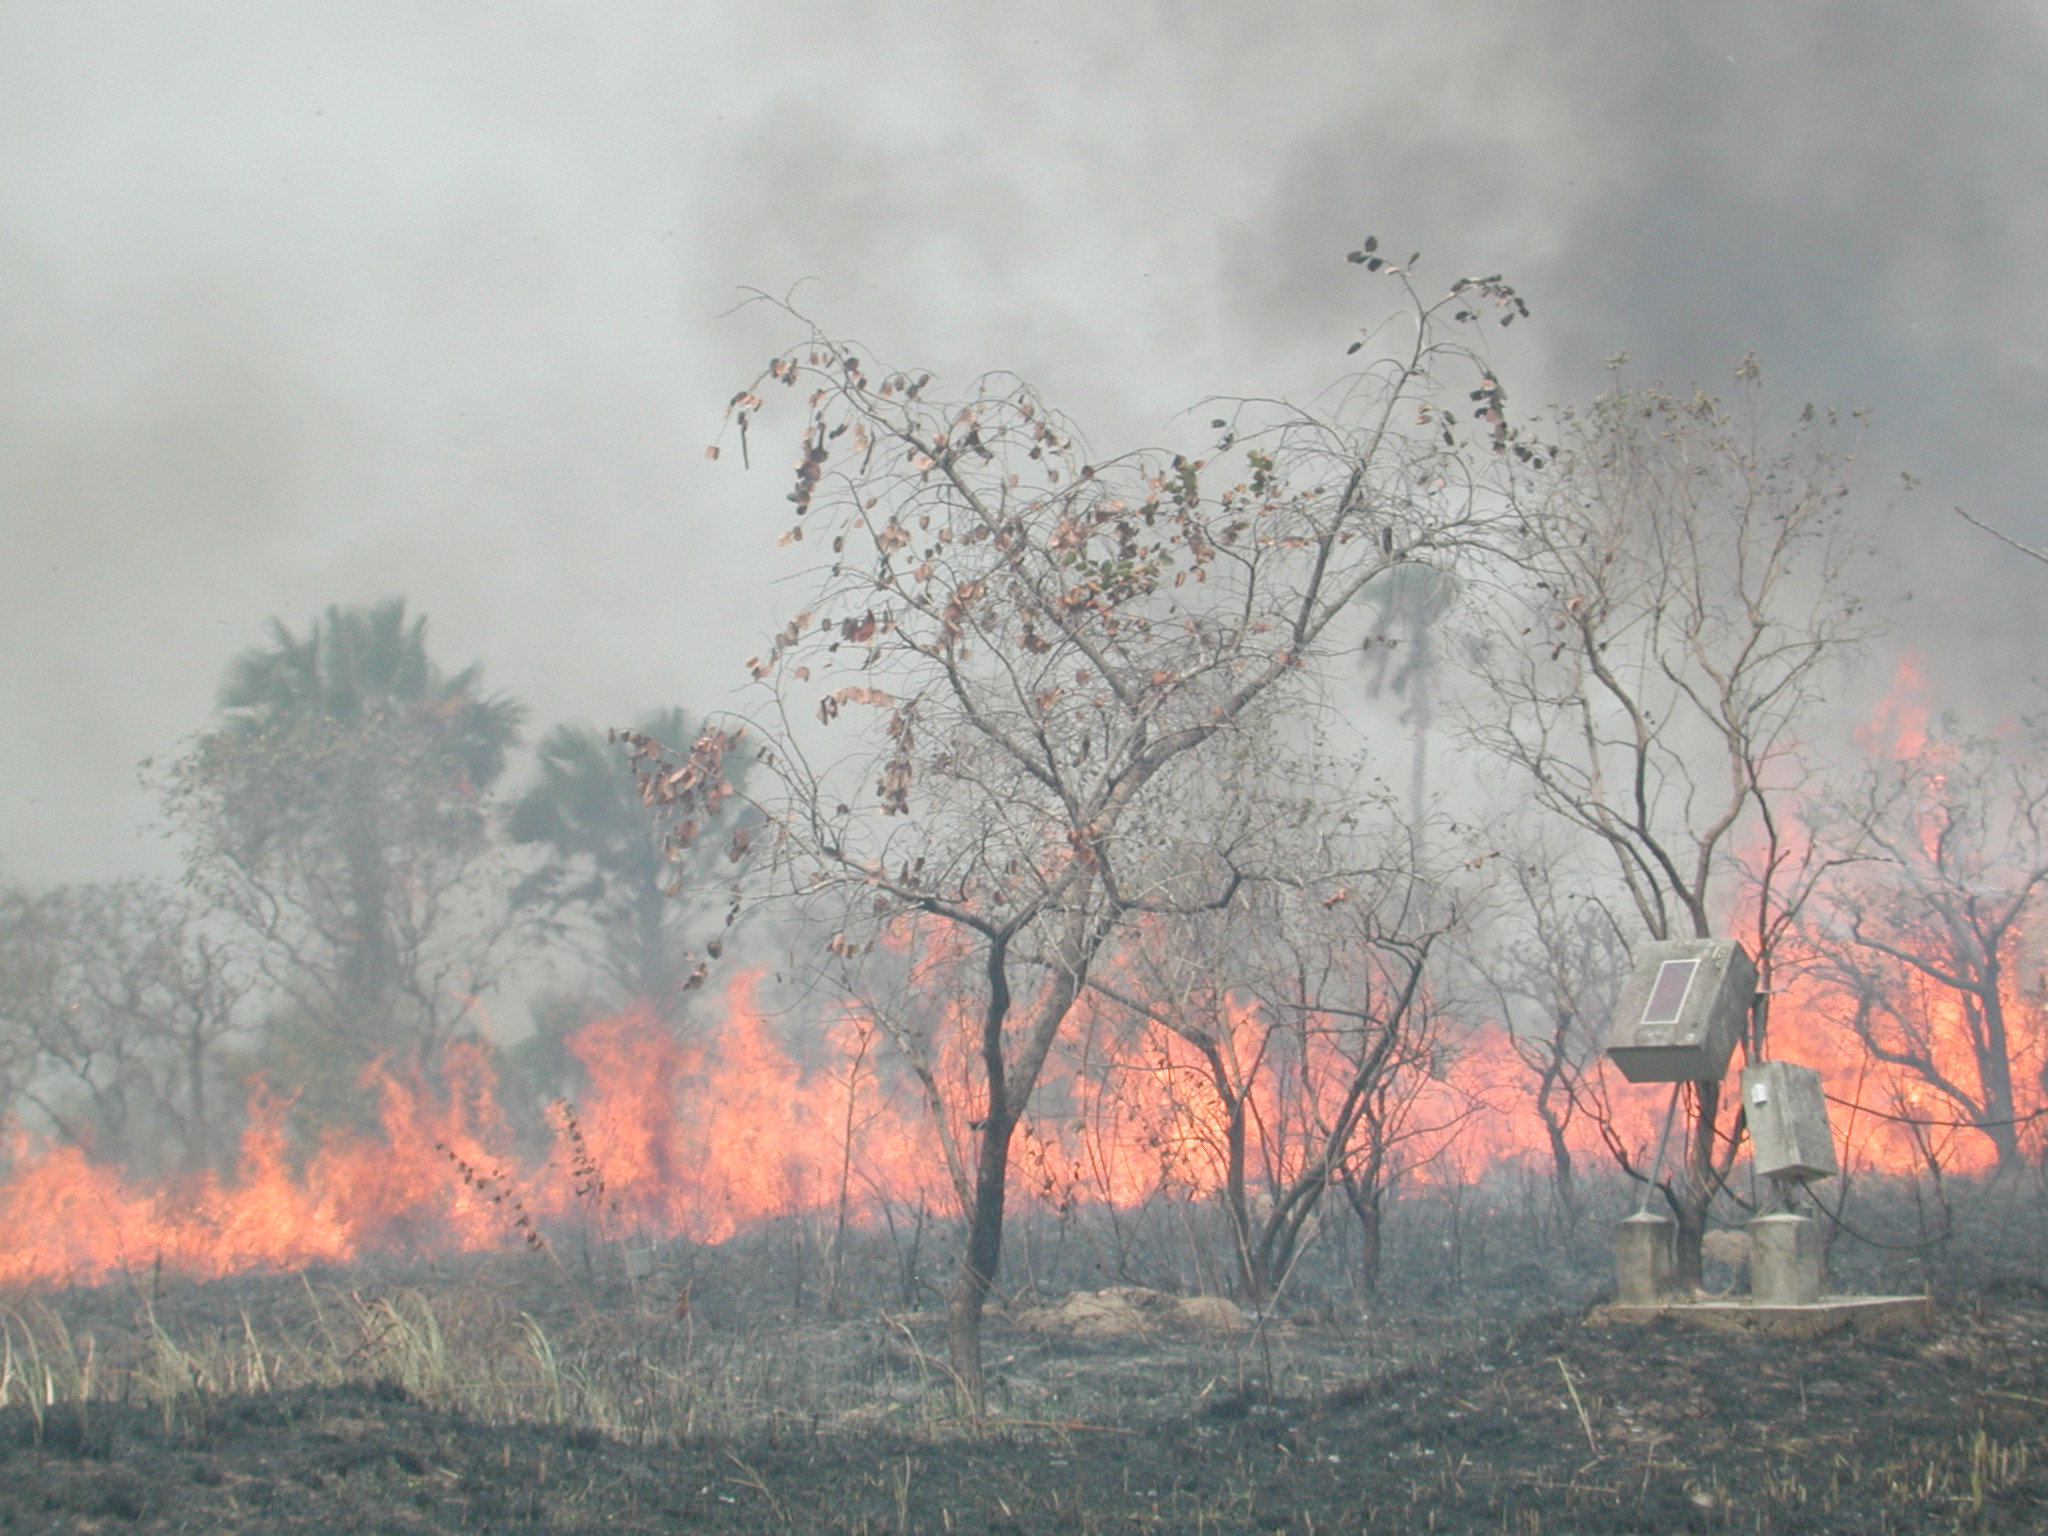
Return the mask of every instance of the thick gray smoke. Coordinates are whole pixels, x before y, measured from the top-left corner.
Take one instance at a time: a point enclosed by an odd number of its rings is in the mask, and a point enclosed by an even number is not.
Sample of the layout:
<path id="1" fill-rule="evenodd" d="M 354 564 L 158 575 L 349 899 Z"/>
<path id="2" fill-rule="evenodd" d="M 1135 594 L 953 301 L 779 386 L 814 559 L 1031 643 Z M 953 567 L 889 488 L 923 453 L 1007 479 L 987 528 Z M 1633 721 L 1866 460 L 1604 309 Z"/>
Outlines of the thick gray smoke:
<path id="1" fill-rule="evenodd" d="M 780 445 L 753 477 L 701 458 L 724 398 L 787 331 L 756 310 L 722 320 L 745 284 L 780 293 L 892 358 L 960 372 L 1005 365 L 1034 378 L 1105 446 L 1168 434 L 1170 414 L 1209 391 L 1306 394 L 1328 380 L 1374 298 L 1342 253 L 1369 231 L 1427 253 L 1428 271 L 1505 270 L 1538 307 L 1535 325 L 1505 339 L 1509 381 L 1527 407 L 1597 390 L 1603 356 L 1628 351 L 1628 377 L 1721 385 L 1754 348 L 1777 398 L 1874 407 L 1872 479 L 1921 475 L 1890 525 L 1902 631 L 1962 699 L 2019 709 L 2048 581 L 1954 519 L 1954 501 L 2038 541 L 2044 318 L 2034 283 L 2048 221 L 2048 70 L 2038 7 L 1856 3 L 1701 7 L 1672 0 L 1246 5 L 145 5 L 13 6 L 0 17 L 0 476 L 0 860 L 19 878 L 90 878 L 157 862 L 133 766 L 203 723 L 222 664 L 275 613 L 299 623 L 328 603 L 407 594 L 451 666 L 478 657 L 537 717 L 618 721 L 665 702 L 718 707 L 779 608 Z"/>

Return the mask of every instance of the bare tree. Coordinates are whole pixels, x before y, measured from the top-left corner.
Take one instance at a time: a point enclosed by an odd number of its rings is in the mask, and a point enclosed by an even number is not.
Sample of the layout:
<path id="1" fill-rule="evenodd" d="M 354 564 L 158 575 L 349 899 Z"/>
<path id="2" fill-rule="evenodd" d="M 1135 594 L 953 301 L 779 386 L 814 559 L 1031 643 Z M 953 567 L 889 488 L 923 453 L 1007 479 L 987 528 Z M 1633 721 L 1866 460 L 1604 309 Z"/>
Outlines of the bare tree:
<path id="1" fill-rule="evenodd" d="M 1551 1156 L 1553 1189 L 1567 1228 L 1577 1225 L 1584 1211 L 1570 1132 L 1581 1114 L 1601 1115 L 1606 1097 L 1588 1092 L 1588 1079 L 1602 1071 L 1598 1040 L 1628 966 L 1628 945 L 1613 915 L 1591 890 L 1595 883 L 1538 836 L 1505 857 L 1494 909 L 1478 924 L 1469 959 L 1528 1078 L 1529 1101 L 1543 1127 Z"/>
<path id="2" fill-rule="evenodd" d="M 0 890 L 0 1030 L 13 1045 L 15 1087 L 64 1138 L 146 1164 L 161 1160 L 167 1139 L 175 1150 L 168 1160 L 192 1170 L 207 1165 L 219 1151 L 225 1118 L 217 1090 L 227 1065 L 222 1052 L 243 1025 L 238 1010 L 250 979 L 187 895 L 151 881 L 133 880 L 41 891 Z"/>
<path id="3" fill-rule="evenodd" d="M 1250 1235 L 1250 1273 L 1275 1288 L 1292 1269 L 1326 1187 L 1339 1187 L 1359 1224 L 1363 1247 L 1355 1283 L 1364 1295 L 1378 1291 L 1382 1249 L 1384 1196 L 1400 1174 L 1403 1145 L 1445 1127 L 1418 1116 L 1419 1093 L 1431 1080 L 1444 1078 L 1453 1052 L 1441 999 L 1434 994 L 1437 951 L 1462 922 L 1450 881 L 1398 865 L 1334 887 L 1292 893 L 1302 909 L 1273 929 L 1274 946 L 1283 962 L 1256 976 L 1262 1009 L 1286 1027 L 1274 1119 L 1266 1128 L 1265 1169 L 1270 1195 L 1264 1218 Z"/>
<path id="4" fill-rule="evenodd" d="M 1848 1003 L 1852 1027 L 1869 1054 L 1932 1089 L 1990 1141 L 2002 1167 L 2020 1162 L 2021 1073 L 2032 1070 L 2048 1094 L 2048 1057 L 2012 1012 L 2025 980 L 2019 973 L 2018 946 L 2048 878 L 2048 737 L 2036 721 L 1992 737 L 1940 730 L 1890 760 L 1872 763 L 1858 781 L 1830 798 L 1822 824 L 1841 861 L 1802 925 L 1812 976 Z"/>
<path id="5" fill-rule="evenodd" d="M 1366 1230 L 1368 1259 L 1361 1287 L 1373 1289 L 1380 1194 L 1393 1169 L 1389 1157 L 1413 1129 L 1408 1111 L 1426 1074 L 1441 1066 L 1443 1018 L 1428 988 L 1433 956 L 1460 919 L 1447 879 L 1412 867 L 1406 828 L 1387 825 L 1383 860 L 1310 879 L 1300 862 L 1285 877 L 1265 879 L 1229 912 L 1189 914 L 1144 925 L 1109 979 L 1091 979 L 1091 987 L 1133 1016 L 1173 1035 L 1194 1057 L 1168 1086 L 1190 1100 L 1188 1120 L 1204 1129 L 1210 1182 L 1220 1193 L 1241 1295 L 1261 1305 L 1278 1291 L 1321 1218 L 1325 1192 L 1342 1186 Z"/>
<path id="6" fill-rule="evenodd" d="M 942 1104 L 965 1135 L 959 1186 L 968 1231 L 950 1303 L 950 1354 L 965 1407 L 982 1410 L 981 1321 L 1001 1257 L 1011 1146 L 1053 1046 L 1100 958 L 1144 915 L 1230 905 L 1244 883 L 1230 833 L 1207 825 L 1204 804 L 1235 735 L 1266 732 L 1316 684 L 1313 663 L 1337 641 L 1361 591 L 1377 576 L 1408 563 L 1451 560 L 1493 523 L 1497 502 L 1481 481 L 1510 453 L 1470 455 L 1446 416 L 1439 375 L 1474 367 L 1472 351 L 1447 339 L 1483 301 L 1518 309 L 1504 284 L 1460 282 L 1444 300 L 1423 300 L 1405 273 L 1366 250 L 1360 264 L 1393 272 L 1412 304 L 1405 342 L 1355 378 L 1329 411 L 1233 406 L 1208 457 L 1142 453 L 1092 462 L 1069 426 L 1015 378 L 990 376 L 957 398 L 934 398 L 927 375 L 877 369 L 853 349 L 819 333 L 781 357 L 732 403 L 742 447 L 767 390 L 788 388 L 804 402 L 788 542 L 816 538 L 831 550 L 818 594 L 755 663 L 782 710 L 761 763 L 775 857 L 803 898 L 836 901 L 847 925 L 839 943 L 909 913 L 955 930 L 974 956 L 978 996 L 954 1017 L 965 1036 L 968 1102 Z M 665 758 L 648 769 L 647 789 L 691 830 L 718 789 L 717 742 L 681 762 Z M 871 710 L 873 752 L 823 759 L 795 723 L 800 707 L 824 723 Z M 1497 382 L 1479 368 L 1477 395 L 1481 441 L 1510 446 Z"/>
<path id="7" fill-rule="evenodd" d="M 1808 778 L 1801 732 L 1839 666 L 1873 630 L 1848 577 L 1859 550 L 1847 518 L 1850 460 L 1833 415 L 1808 410 L 1788 433 L 1774 436 L 1761 421 L 1754 363 L 1745 361 L 1738 409 L 1711 398 L 1623 388 L 1559 419 L 1560 449 L 1546 494 L 1528 512 L 1521 544 L 1474 660 L 1483 689 L 1467 720 L 1471 736 L 1524 774 L 1538 806 L 1604 851 L 1619 900 L 1647 937 L 1710 936 L 1745 911 L 1745 938 L 1769 993 L 1779 940 L 1816 874 L 1809 845 L 1786 821 L 1789 799 Z M 1687 1129 L 1679 1176 L 1667 1190 L 1678 1222 L 1680 1283 L 1696 1284 L 1707 1209 L 1741 1140 L 1741 1122 L 1721 1124 L 1719 1083 L 1687 1084 Z M 1763 1053 L 1765 1020 L 1760 1010 L 1747 1049 Z"/>

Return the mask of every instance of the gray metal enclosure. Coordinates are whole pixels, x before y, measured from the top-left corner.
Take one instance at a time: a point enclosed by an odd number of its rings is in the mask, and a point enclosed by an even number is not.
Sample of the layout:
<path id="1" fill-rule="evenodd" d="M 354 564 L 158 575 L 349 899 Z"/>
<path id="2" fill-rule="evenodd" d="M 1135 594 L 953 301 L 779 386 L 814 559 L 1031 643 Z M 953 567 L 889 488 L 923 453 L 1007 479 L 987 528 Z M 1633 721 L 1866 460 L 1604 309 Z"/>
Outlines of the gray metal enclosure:
<path id="1" fill-rule="evenodd" d="M 1736 1043 L 1743 1035 L 1756 989 L 1757 971 L 1741 944 L 1727 939 L 1681 939 L 1652 942 L 1638 951 L 1637 964 L 1618 999 L 1607 1053 L 1630 1083 L 1716 1081 L 1724 1075 Z"/>

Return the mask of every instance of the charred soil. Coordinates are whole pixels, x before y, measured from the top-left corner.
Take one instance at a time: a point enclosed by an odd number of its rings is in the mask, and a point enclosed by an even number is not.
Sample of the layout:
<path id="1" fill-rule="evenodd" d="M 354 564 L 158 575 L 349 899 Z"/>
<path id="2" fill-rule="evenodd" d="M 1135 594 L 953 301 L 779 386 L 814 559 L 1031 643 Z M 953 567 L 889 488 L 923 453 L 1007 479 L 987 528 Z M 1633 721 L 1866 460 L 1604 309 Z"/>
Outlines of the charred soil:
<path id="1" fill-rule="evenodd" d="M 2041 1531 L 2048 1518 L 2048 1292 L 2011 1288 L 1946 1300 L 1933 1333 L 1795 1341 L 1719 1336 L 1668 1323 L 1598 1329 L 1577 1312 L 1532 1316 L 1489 1329 L 1418 1317 L 1367 1342 L 1350 1330 L 1291 1325 L 1272 1356 L 1255 1340 L 1048 1337 L 1021 1331 L 995 1340 L 1006 1380 L 1038 1384 L 1032 1403 L 977 1429 L 931 1417 L 915 1428 L 845 1416 L 774 1420 L 746 1433 L 630 1438 L 533 1418 L 497 1422 L 435 1404 L 388 1380 L 188 1396 L 168 1404 L 88 1399 L 0 1413 L 0 1531 L 643 1531 L 896 1533 L 1211 1532 L 1484 1533 Z"/>

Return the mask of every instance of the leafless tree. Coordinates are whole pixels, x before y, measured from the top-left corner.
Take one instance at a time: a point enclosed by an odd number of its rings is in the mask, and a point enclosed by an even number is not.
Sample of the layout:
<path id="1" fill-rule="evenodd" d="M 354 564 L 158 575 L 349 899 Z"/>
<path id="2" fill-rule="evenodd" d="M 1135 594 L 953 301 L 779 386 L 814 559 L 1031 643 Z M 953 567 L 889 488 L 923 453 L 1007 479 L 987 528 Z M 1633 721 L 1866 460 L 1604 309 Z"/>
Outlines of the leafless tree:
<path id="1" fill-rule="evenodd" d="M 1277 1292 L 1324 1215 L 1323 1196 L 1333 1185 L 1343 1188 L 1366 1232 L 1365 1291 L 1374 1287 L 1381 1192 L 1394 1171 L 1395 1149 L 1416 1130 L 1410 1114 L 1417 1087 L 1442 1064 L 1444 1018 L 1430 990 L 1433 957 L 1460 919 L 1451 881 L 1412 866 L 1406 829 L 1387 816 L 1380 859 L 1312 876 L 1304 857 L 1285 876 L 1264 880 L 1230 911 L 1185 914 L 1146 924 L 1126 947 L 1112 976 L 1090 980 L 1092 988 L 1130 1015 L 1172 1035 L 1187 1051 L 1160 1064 L 1198 1133 L 1206 1183 L 1219 1191 L 1241 1295 L 1261 1305 Z"/>
<path id="2" fill-rule="evenodd" d="M 238 1010 L 250 982 L 196 903 L 178 891 L 144 879 L 40 891 L 0 890 L 0 1030 L 16 1063 L 14 1088 L 66 1139 L 147 1164 L 162 1160 L 165 1140 L 176 1148 L 167 1160 L 190 1169 L 205 1166 L 218 1154 L 225 1117 L 217 1089 L 228 1065 L 223 1053 L 245 1023 Z"/>
<path id="3" fill-rule="evenodd" d="M 2048 879 L 2048 738 L 2037 721 L 1991 736 L 1968 735 L 1950 726 L 1879 762 L 1828 800 L 1821 832 L 1839 851 L 1839 864 L 1802 923 L 1812 976 L 1846 1002 L 1853 1029 L 1871 1055 L 1931 1089 L 1991 1142 L 2003 1167 L 2021 1161 L 2022 1074 L 2032 1070 L 2048 1094 L 2048 1058 L 2014 1010 L 2024 989 L 2040 990 L 2042 978 L 2021 976 L 2021 941 Z"/>
<path id="4" fill-rule="evenodd" d="M 1248 1234 L 1252 1276 L 1276 1288 L 1295 1264 L 1308 1222 L 1318 1217 L 1322 1189 L 1339 1188 L 1360 1225 L 1361 1253 L 1355 1281 L 1361 1294 L 1375 1294 L 1380 1281 L 1384 1199 L 1404 1168 L 1404 1146 L 1447 1128 L 1419 1112 L 1420 1090 L 1447 1075 L 1455 1045 L 1439 988 L 1438 952 L 1462 921 L 1452 882 L 1408 868 L 1389 868 L 1331 888 L 1290 893 L 1305 909 L 1272 929 L 1273 944 L 1286 963 L 1255 977 L 1262 1010 L 1286 1026 L 1274 1122 L 1266 1127 L 1265 1172 L 1270 1195 L 1264 1219 Z M 1459 1120 L 1477 1107 L 1468 1103 L 1449 1112 Z"/>
<path id="5" fill-rule="evenodd" d="M 1011 1148 L 1053 1046 L 1100 959 L 1144 916 L 1230 905 L 1244 886 L 1232 832 L 1208 826 L 1204 806 L 1238 735 L 1267 732 L 1316 685 L 1315 661 L 1340 640 L 1366 584 L 1401 565 L 1452 560 L 1496 521 L 1495 465 L 1515 462 L 1498 384 L 1455 337 L 1488 303 L 1512 316 L 1520 303 L 1498 280 L 1461 282 L 1442 300 L 1423 300 L 1408 274 L 1367 249 L 1359 264 L 1392 273 L 1411 303 L 1403 337 L 1321 411 L 1252 404 L 1225 407 L 1207 455 L 1138 453 L 1097 461 L 1027 385 L 1002 375 L 941 399 L 923 374 L 882 369 L 847 344 L 814 333 L 733 399 L 733 421 L 743 449 L 768 390 L 788 389 L 802 404 L 789 542 L 815 540 L 830 550 L 818 593 L 754 666 L 779 703 L 761 770 L 774 861 L 805 900 L 839 904 L 843 945 L 909 913 L 956 930 L 973 954 L 977 996 L 959 1014 L 969 1098 L 937 1107 L 963 1128 L 961 1190 L 967 1234 L 951 1300 L 950 1353 L 964 1406 L 982 1410 L 981 1318 L 1000 1263 Z M 719 790 L 716 741 L 683 759 L 656 757 L 645 782 L 688 833 Z M 806 712 L 827 726 L 851 711 L 874 719 L 873 751 L 826 757 L 797 719 Z M 1477 455 L 1445 413 L 1453 374 L 1459 411 L 1476 399 Z"/>
<path id="6" fill-rule="evenodd" d="M 1545 495 L 1528 507 L 1522 541 L 1472 656 L 1482 689 L 1466 720 L 1471 737 L 1523 773 L 1538 806 L 1604 851 L 1619 902 L 1647 937 L 1709 936 L 1741 919 L 1768 994 L 1779 940 L 1816 874 L 1810 844 L 1786 823 L 1790 799 L 1809 779 L 1801 733 L 1824 700 L 1823 690 L 1874 629 L 1849 576 L 1860 550 L 1850 518 L 1850 460 L 1834 416 L 1809 409 L 1789 432 L 1774 435 L 1761 415 L 1754 362 L 1744 362 L 1740 402 L 1621 388 L 1558 421 L 1559 449 Z M 1680 1282 L 1696 1284 L 1706 1212 L 1741 1139 L 1741 1122 L 1721 1123 L 1719 1083 L 1688 1084 L 1686 1145 L 1670 1195 L 1678 1225 Z M 1765 1020 L 1760 1012 L 1747 1049 L 1761 1055 Z"/>
<path id="7" fill-rule="evenodd" d="M 1589 1089 L 1602 1068 L 1598 1042 L 1629 962 L 1624 932 L 1596 893 L 1597 884 L 1538 833 L 1511 849 L 1499 863 L 1492 908 L 1476 924 L 1466 957 L 1527 1075 L 1530 1102 L 1543 1126 L 1551 1159 L 1553 1190 L 1567 1229 L 1582 1219 L 1583 1204 L 1570 1132 L 1582 1114 L 1602 1115 L 1606 1097 Z"/>

